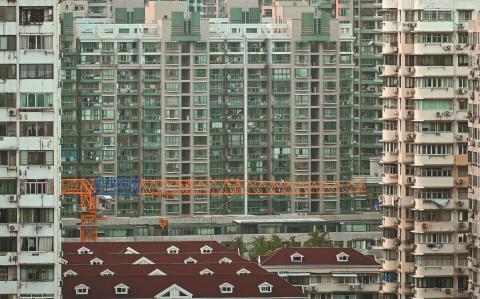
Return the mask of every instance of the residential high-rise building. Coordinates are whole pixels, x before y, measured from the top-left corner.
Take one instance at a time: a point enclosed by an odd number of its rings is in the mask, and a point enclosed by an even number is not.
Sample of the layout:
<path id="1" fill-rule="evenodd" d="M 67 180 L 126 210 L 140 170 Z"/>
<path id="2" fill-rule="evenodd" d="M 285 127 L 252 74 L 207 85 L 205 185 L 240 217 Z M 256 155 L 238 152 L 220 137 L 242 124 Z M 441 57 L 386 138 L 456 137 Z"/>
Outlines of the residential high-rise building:
<path id="1" fill-rule="evenodd" d="M 384 80 L 383 94 L 383 154 L 384 176 L 383 214 L 384 282 L 381 290 L 384 299 L 403 298 L 467 298 L 468 276 L 467 266 L 468 212 L 469 203 L 468 198 L 467 147 L 468 127 L 467 120 L 468 42 L 467 23 L 478 10 L 478 1 L 470 0 L 442 1 L 383 0 L 383 44 L 384 64 L 381 69 Z"/>
<path id="2" fill-rule="evenodd" d="M 0 298 L 14 299 L 19 298 L 60 298 L 60 293 L 60 212 L 59 182 L 60 176 L 60 102 L 58 69 L 60 68 L 59 59 L 59 17 L 57 0 L 0 0 L 0 23 L 2 28 L 0 38 L 0 228 Z"/>
<path id="3" fill-rule="evenodd" d="M 480 253 L 480 184 L 480 126 L 479 122 L 480 114 L 480 63 L 479 59 L 480 55 L 480 15 L 475 15 L 474 20 L 470 21 L 468 26 L 469 36 L 469 60 L 470 64 L 469 79 L 468 109 L 467 116 L 469 121 L 470 133 L 468 144 L 469 158 L 468 156 L 470 183 L 469 198 L 471 202 L 471 210 L 469 215 L 471 234 L 469 240 L 469 245 L 471 246 L 468 264 L 469 268 L 469 289 L 472 293 L 472 298 L 480 298 L 480 275 L 478 270 Z"/>
<path id="4" fill-rule="evenodd" d="M 152 1 L 148 6 L 147 24 L 119 24 L 117 15 L 111 21 L 73 18 L 73 13 L 65 13 L 63 89 L 63 177 L 94 177 L 210 179 L 244 179 L 296 181 L 350 179 L 352 164 L 351 154 L 353 49 L 353 28 L 330 17 L 329 10 L 317 12 L 307 3 L 281 3 L 272 8 L 276 22 L 261 22 L 260 8 L 229 7 L 229 19 L 201 19 L 198 12 L 185 13 L 185 7 L 177 7 L 166 13 L 166 3 Z M 119 198 L 114 202 L 112 213 L 121 216 L 228 214 L 244 213 L 244 197 L 215 198 L 184 196 L 180 198 L 161 202 L 145 198 Z M 351 212 L 355 207 L 355 195 L 295 198 L 250 197 L 248 213 L 255 214 L 288 213 L 294 212 L 327 213 Z M 75 212 L 66 201 L 64 214 Z"/>

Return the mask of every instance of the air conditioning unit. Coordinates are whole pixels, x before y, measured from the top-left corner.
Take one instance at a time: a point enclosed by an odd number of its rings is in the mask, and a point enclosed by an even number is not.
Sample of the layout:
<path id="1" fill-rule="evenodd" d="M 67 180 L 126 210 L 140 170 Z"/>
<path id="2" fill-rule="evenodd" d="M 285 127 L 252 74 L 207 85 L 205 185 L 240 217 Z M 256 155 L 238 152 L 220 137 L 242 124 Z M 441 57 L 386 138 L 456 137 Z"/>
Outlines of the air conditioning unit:
<path id="1" fill-rule="evenodd" d="M 450 295 L 452 292 L 452 290 L 448 288 L 446 289 L 445 290 L 445 294 Z"/>
<path id="2" fill-rule="evenodd" d="M 12 232 L 17 232 L 18 230 L 18 225 L 16 224 L 9 224 L 9 231 Z"/>
<path id="3" fill-rule="evenodd" d="M 464 92 L 465 92 L 463 88 L 459 88 L 456 90 L 457 94 L 464 94 Z"/>
<path id="4" fill-rule="evenodd" d="M 449 45 L 442 48 L 446 51 L 450 51 L 451 49 L 451 45 L 450 47 Z"/>
<path id="5" fill-rule="evenodd" d="M 465 204 L 461 201 L 457 201 L 456 203 L 457 207 L 461 207 Z"/>
<path id="6" fill-rule="evenodd" d="M 449 111 L 445 111 L 443 114 L 446 116 L 451 116 L 451 112 Z"/>
<path id="7" fill-rule="evenodd" d="M 408 133 L 407 135 L 407 139 L 412 140 L 415 138 L 415 133 Z"/>
<path id="8" fill-rule="evenodd" d="M 464 182 L 465 181 L 461 178 L 460 178 L 456 180 L 456 183 L 459 184 L 463 184 Z M 459 201 L 458 203 L 460 203 Z"/>
<path id="9" fill-rule="evenodd" d="M 10 195 L 9 198 L 9 202 L 17 202 L 17 198 L 16 195 Z"/>
<path id="10" fill-rule="evenodd" d="M 408 110 L 407 113 L 407 118 L 413 118 L 414 116 L 414 112 L 412 110 Z"/>
<path id="11" fill-rule="evenodd" d="M 463 50 L 463 49 L 462 45 L 456 45 L 456 50 Z M 462 25 L 463 25 L 463 24 L 462 23 Z"/>
<path id="12" fill-rule="evenodd" d="M 436 112 L 436 117 L 441 117 L 442 115 L 442 113 L 440 112 Z"/>
<path id="13" fill-rule="evenodd" d="M 422 223 L 422 229 L 426 229 L 427 227 L 427 223 Z"/>
<path id="14" fill-rule="evenodd" d="M 16 116 L 16 110 L 14 109 L 10 109 L 8 112 L 9 116 L 14 117 L 12 116 Z"/>
<path id="15" fill-rule="evenodd" d="M 457 27 L 459 30 L 463 30 L 464 28 L 464 24 L 463 23 L 459 23 L 458 25 L 457 23 Z"/>
<path id="16" fill-rule="evenodd" d="M 414 177 L 410 176 L 408 176 L 407 179 L 407 183 L 413 184 L 415 180 Z"/>

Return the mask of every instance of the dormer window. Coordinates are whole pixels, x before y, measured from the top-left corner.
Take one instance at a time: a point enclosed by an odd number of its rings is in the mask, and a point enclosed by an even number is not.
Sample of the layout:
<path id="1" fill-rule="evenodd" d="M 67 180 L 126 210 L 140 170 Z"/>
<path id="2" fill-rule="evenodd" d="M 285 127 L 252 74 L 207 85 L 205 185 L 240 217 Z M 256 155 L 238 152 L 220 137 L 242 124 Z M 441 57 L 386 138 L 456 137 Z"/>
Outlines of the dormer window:
<path id="1" fill-rule="evenodd" d="M 251 271 L 248 270 L 244 268 L 241 269 L 236 272 L 238 274 L 236 275 L 245 276 L 251 274 Z"/>
<path id="2" fill-rule="evenodd" d="M 349 255 L 343 252 L 339 253 L 341 254 L 336 255 L 337 261 L 340 262 L 348 262 L 349 258 Z"/>
<path id="3" fill-rule="evenodd" d="M 145 257 L 141 257 L 141 258 L 137 260 L 134 262 L 132 263 L 135 265 L 140 265 L 153 264 L 155 263 Z"/>
<path id="4" fill-rule="evenodd" d="M 189 259 L 184 260 L 184 263 L 187 264 L 196 264 L 197 262 L 198 261 L 191 257 L 187 258 Z"/>
<path id="5" fill-rule="evenodd" d="M 200 249 L 201 253 L 204 254 L 211 254 L 213 252 L 213 248 L 209 247 L 211 246 L 206 245 L 201 248 Z"/>
<path id="6" fill-rule="evenodd" d="M 116 294 L 120 295 L 124 295 L 128 294 L 129 287 L 124 284 L 119 284 L 114 287 L 115 293 Z"/>
<path id="7" fill-rule="evenodd" d="M 160 270 L 160 269 L 156 269 L 154 270 L 147 275 L 151 276 L 166 276 L 166 273 Z"/>
<path id="8" fill-rule="evenodd" d="M 214 272 L 207 268 L 204 269 L 198 273 L 201 275 L 213 275 L 214 273 Z"/>
<path id="9" fill-rule="evenodd" d="M 108 269 L 105 270 L 100 273 L 100 276 L 109 276 L 111 277 L 115 275 L 116 274 L 112 271 Z"/>
<path id="10" fill-rule="evenodd" d="M 90 264 L 93 265 L 102 265 L 103 263 L 103 261 L 102 260 L 98 258 L 93 258 L 95 259 L 90 260 Z"/>
<path id="11" fill-rule="evenodd" d="M 304 256 L 298 253 L 295 253 L 290 256 L 292 262 L 300 263 L 304 261 L 303 260 Z"/>
<path id="12" fill-rule="evenodd" d="M 224 283 L 219 286 L 220 290 L 221 293 L 224 294 L 229 294 L 233 293 L 233 290 L 234 286 L 232 284 L 228 283 Z"/>
<path id="13" fill-rule="evenodd" d="M 258 286 L 259 288 L 260 293 L 264 293 L 263 294 L 267 293 L 271 293 L 273 288 L 274 287 L 270 284 L 266 282 L 263 283 Z"/>
<path id="14" fill-rule="evenodd" d="M 219 260 L 219 264 L 231 264 L 232 262 L 232 260 L 226 257 L 223 258 Z"/>
<path id="15" fill-rule="evenodd" d="M 128 247 L 119 253 L 124 254 L 139 254 L 139 252 L 138 252 L 132 248 L 130 247 Z"/>
<path id="16" fill-rule="evenodd" d="M 167 248 L 167 253 L 170 254 L 179 254 L 179 248 L 174 246 L 169 246 L 171 247 Z"/>
<path id="17" fill-rule="evenodd" d="M 83 284 L 79 284 L 81 285 L 78 285 L 74 288 L 76 296 L 77 295 L 88 295 L 89 291 L 89 287 Z"/>
<path id="18" fill-rule="evenodd" d="M 78 249 L 77 252 L 79 254 L 93 254 L 93 252 L 89 249 L 85 247 L 82 247 Z"/>
<path id="19" fill-rule="evenodd" d="M 68 263 L 68 261 L 62 258 L 59 259 L 60 264 L 65 265 L 69 264 Z"/>
<path id="20" fill-rule="evenodd" d="M 77 276 L 78 274 L 74 271 L 70 269 L 70 270 L 64 272 L 63 275 L 64 277 L 68 277 Z"/>

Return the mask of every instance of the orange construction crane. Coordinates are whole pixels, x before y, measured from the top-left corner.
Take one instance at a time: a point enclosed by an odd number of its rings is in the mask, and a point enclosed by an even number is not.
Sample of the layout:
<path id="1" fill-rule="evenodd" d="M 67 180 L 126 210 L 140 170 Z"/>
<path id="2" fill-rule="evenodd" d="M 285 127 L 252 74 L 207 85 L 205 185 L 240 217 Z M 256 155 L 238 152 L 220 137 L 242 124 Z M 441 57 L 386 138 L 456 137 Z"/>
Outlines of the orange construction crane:
<path id="1" fill-rule="evenodd" d="M 80 215 L 81 224 L 80 229 L 80 242 L 97 241 L 98 222 L 107 218 L 101 215 L 100 202 L 102 198 L 118 195 L 148 195 L 160 198 L 169 198 L 182 195 L 209 195 L 214 196 L 247 195 L 301 195 L 324 194 L 357 194 L 366 193 L 365 181 L 330 181 L 308 182 L 288 182 L 245 180 L 155 180 L 133 179 L 99 178 L 95 179 L 62 179 L 61 191 L 62 195 L 73 195 L 79 197 Z"/>

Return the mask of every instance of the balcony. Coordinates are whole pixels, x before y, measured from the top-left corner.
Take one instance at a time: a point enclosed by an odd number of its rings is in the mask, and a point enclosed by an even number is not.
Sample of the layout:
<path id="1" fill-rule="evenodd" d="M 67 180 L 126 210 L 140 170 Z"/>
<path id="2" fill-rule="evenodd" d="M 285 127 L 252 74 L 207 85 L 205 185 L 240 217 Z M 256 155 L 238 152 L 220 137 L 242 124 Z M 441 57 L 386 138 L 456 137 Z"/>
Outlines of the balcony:
<path id="1" fill-rule="evenodd" d="M 388 185 L 394 184 L 398 184 L 398 174 L 384 174 L 383 177 L 382 183 L 385 184 L 390 184 Z"/>
<path id="2" fill-rule="evenodd" d="M 399 137 L 397 130 L 383 130 L 382 133 L 382 140 L 385 141 L 398 141 L 398 135 Z"/>
<path id="3" fill-rule="evenodd" d="M 382 263 L 382 269 L 383 271 L 392 272 L 396 272 L 397 270 L 398 264 L 397 260 L 383 260 Z"/>
<path id="4" fill-rule="evenodd" d="M 382 54 L 393 54 L 398 53 L 398 44 L 388 43 L 383 43 L 382 46 Z"/>
<path id="5" fill-rule="evenodd" d="M 398 152 L 385 152 L 383 155 L 382 161 L 385 163 L 394 163 L 398 161 Z"/>
<path id="6" fill-rule="evenodd" d="M 399 113 L 400 112 L 396 109 L 398 108 L 393 108 L 389 109 L 385 108 L 383 110 L 383 114 L 382 119 L 385 120 L 394 120 L 398 119 Z"/>
<path id="7" fill-rule="evenodd" d="M 431 156 L 425 155 L 415 155 L 414 160 L 414 164 L 418 166 L 431 165 L 449 165 L 453 164 L 454 159 L 453 155 L 429 155 Z"/>
<path id="8" fill-rule="evenodd" d="M 395 65 L 383 65 L 381 75 L 384 76 L 394 76 L 398 75 L 399 67 Z M 380 82 L 383 83 L 383 82 L 384 81 Z"/>
<path id="9" fill-rule="evenodd" d="M 382 206 L 394 206 L 396 205 L 398 200 L 398 196 L 394 195 L 382 195 L 382 199 L 381 202 Z"/>
<path id="10" fill-rule="evenodd" d="M 400 243 L 400 239 L 396 238 L 382 238 L 382 242 L 384 250 L 385 249 L 397 249 L 401 242 Z"/>
<path id="11" fill-rule="evenodd" d="M 452 288 L 415 288 L 414 294 L 414 298 L 419 298 L 428 299 L 433 298 L 437 299 L 442 298 L 456 298 L 454 294 L 454 292 Z"/>
<path id="12" fill-rule="evenodd" d="M 385 293 L 397 293 L 398 289 L 398 284 L 393 282 L 387 282 L 383 283 L 383 284 L 380 292 Z"/>
<path id="13" fill-rule="evenodd" d="M 398 7 L 398 0 L 383 0 L 382 3 L 382 8 L 385 9 L 397 9 Z"/>
<path id="14" fill-rule="evenodd" d="M 399 23 L 400 22 L 394 21 L 383 21 L 382 24 L 382 31 L 385 32 L 396 32 L 398 31 Z"/>
<path id="15" fill-rule="evenodd" d="M 416 176 L 415 179 L 414 187 L 417 188 L 423 188 L 438 187 L 449 188 L 454 186 L 454 181 L 453 177 L 428 177 Z"/>
<path id="16" fill-rule="evenodd" d="M 454 139 L 454 133 L 452 132 L 417 132 L 415 135 L 415 143 L 453 143 Z"/>
<path id="17" fill-rule="evenodd" d="M 396 217 L 384 217 L 386 216 L 382 217 L 382 227 L 387 228 L 396 228 L 400 223 L 400 219 Z"/>
<path id="18" fill-rule="evenodd" d="M 414 88 L 416 98 L 425 98 L 429 99 L 429 98 L 433 99 L 446 98 L 453 98 L 454 96 L 454 88 Z"/>
<path id="19" fill-rule="evenodd" d="M 414 231 L 418 233 L 427 232 L 445 232 L 454 231 L 456 225 L 452 222 L 441 221 L 435 222 L 430 222 L 432 221 L 425 222 L 415 221 L 414 226 Z"/>
<path id="20" fill-rule="evenodd" d="M 468 200 L 464 200 L 442 199 L 433 199 L 435 200 L 429 199 L 415 198 L 414 201 L 414 209 L 417 210 L 429 210 L 442 208 L 445 209 L 453 209 L 457 207 L 468 207 Z M 447 202 L 443 201 L 447 200 Z"/>
<path id="21" fill-rule="evenodd" d="M 398 87 L 386 86 L 385 86 L 381 88 L 383 88 L 382 95 L 383 97 L 388 98 L 393 98 L 397 97 L 399 92 L 399 88 Z"/>

